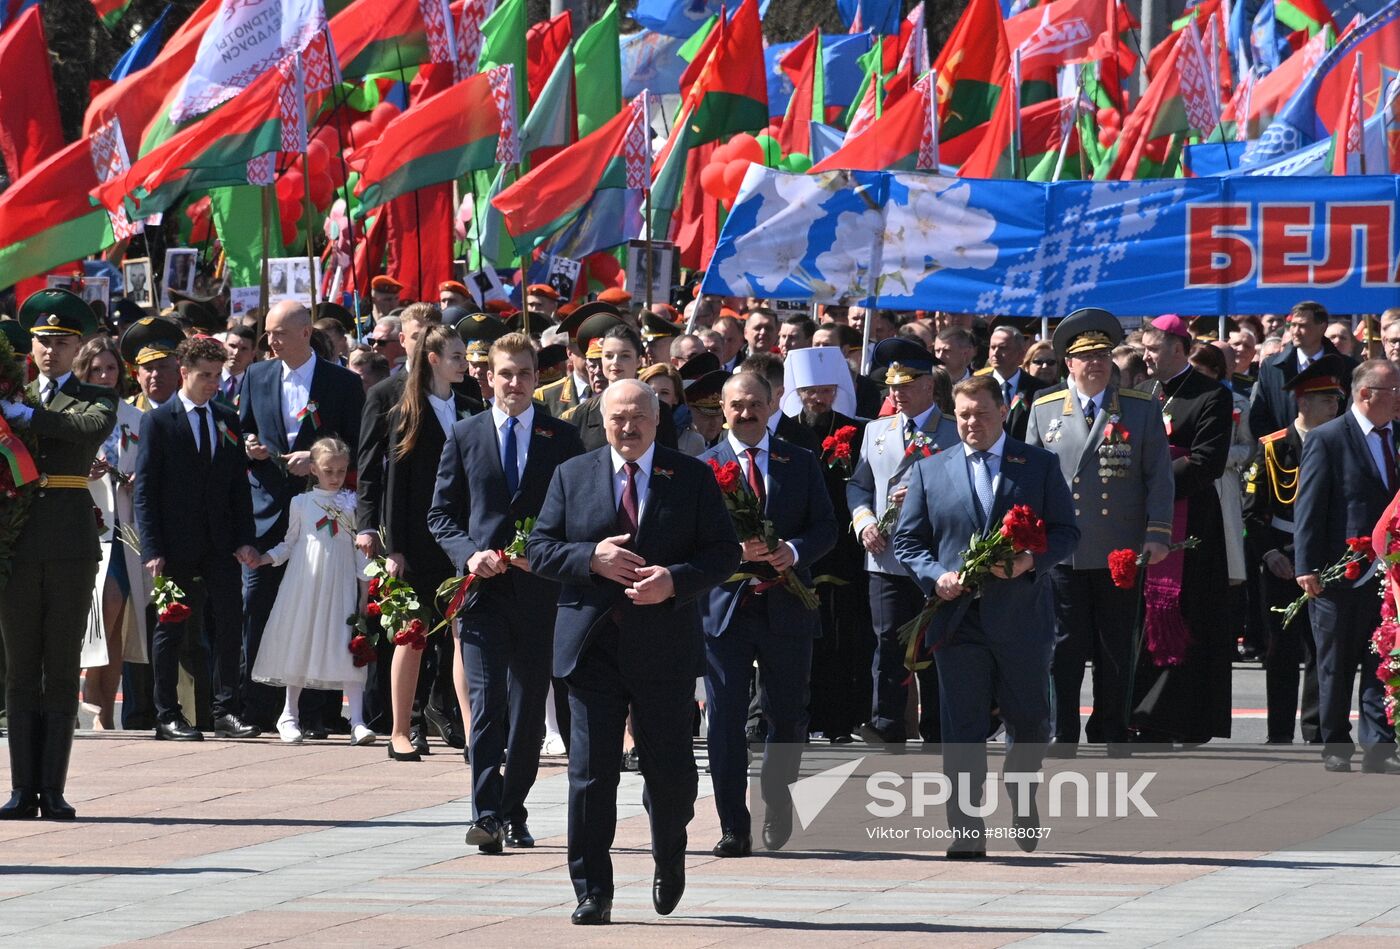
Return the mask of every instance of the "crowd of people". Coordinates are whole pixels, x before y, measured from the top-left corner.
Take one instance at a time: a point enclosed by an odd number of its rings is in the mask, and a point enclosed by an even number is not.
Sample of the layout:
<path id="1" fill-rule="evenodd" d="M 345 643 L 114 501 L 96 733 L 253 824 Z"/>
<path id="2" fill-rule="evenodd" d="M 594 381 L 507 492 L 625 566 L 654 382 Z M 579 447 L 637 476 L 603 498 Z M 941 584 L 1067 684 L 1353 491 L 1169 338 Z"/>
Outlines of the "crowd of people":
<path id="1" fill-rule="evenodd" d="M 1370 536 L 1400 484 L 1391 421 L 1400 410 L 1400 309 L 1378 320 L 1383 359 L 1363 359 L 1356 326 L 1304 301 L 1285 316 L 1146 320 L 1131 331 L 1104 310 L 1078 310 L 1037 341 L 1039 321 L 831 306 L 789 311 L 767 301 L 698 297 L 680 311 L 614 290 L 576 306 L 544 284 L 525 288 L 523 309 L 474 305 L 467 287 L 449 280 L 435 302 L 400 302 L 395 280 L 376 277 L 366 313 L 288 302 L 227 319 L 225 300 L 180 297 L 165 316 L 119 302 L 108 322 L 66 290 L 37 293 L 0 327 L 32 372 L 27 395 L 0 402 L 9 425 L 31 437 L 41 478 L 7 556 L 9 579 L 0 601 L 13 796 L 0 817 L 74 817 L 62 794 L 80 698 L 99 729 L 149 730 L 157 739 L 385 740 L 394 762 L 420 761 L 437 739 L 467 753 L 474 815 L 465 841 L 487 853 L 532 845 L 526 802 L 543 754 L 569 753 L 569 860 L 582 924 L 610 920 L 616 773 L 630 767 L 647 778 L 659 913 L 669 913 L 684 892 L 684 849 L 698 781 L 692 738 L 704 737 L 722 832 L 715 855 L 749 856 L 748 749 L 761 742 L 762 843 L 778 850 L 793 832 L 790 800 L 804 742 L 941 745 L 980 789 L 988 737 L 1003 730 L 1021 771 L 1101 745 L 1109 757 L 1230 736 L 1232 663 L 1259 658 L 1267 671 L 1269 742 L 1316 741 L 1328 771 L 1351 770 L 1350 698 L 1359 678 L 1361 770 L 1400 774 L 1383 689 L 1364 653 L 1381 616 L 1374 574 L 1330 585 L 1322 576 L 1358 535 Z M 961 569 L 968 537 L 1025 508 L 1043 520 L 1044 538 L 977 581 Z M 961 833 L 949 856 L 985 856 L 980 820 L 949 810 Z M 948 604 L 911 643 L 899 633 L 937 600 Z M 1307 593 L 1310 606 L 1288 624 L 1276 609 Z M 1123 550 L 1143 571 L 1125 584 L 1113 557 Z M 1093 710 L 1081 725 L 1080 692 L 1091 674 Z"/>

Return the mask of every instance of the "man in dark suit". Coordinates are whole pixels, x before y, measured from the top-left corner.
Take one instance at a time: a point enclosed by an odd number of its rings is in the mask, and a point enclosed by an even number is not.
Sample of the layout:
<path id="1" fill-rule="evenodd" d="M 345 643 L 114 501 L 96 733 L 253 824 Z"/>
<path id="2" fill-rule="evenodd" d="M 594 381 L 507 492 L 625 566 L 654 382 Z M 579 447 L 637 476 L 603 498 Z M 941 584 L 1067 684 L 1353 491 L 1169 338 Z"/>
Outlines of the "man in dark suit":
<path id="1" fill-rule="evenodd" d="M 217 737 L 255 738 L 260 730 L 241 719 L 242 610 L 240 577 L 235 561 L 249 567 L 257 564 L 247 459 L 235 411 L 217 400 L 222 367 L 227 355 L 222 345 L 206 336 L 188 339 L 177 348 L 182 384 L 175 398 L 143 415 L 140 436 L 143 447 L 136 469 L 134 503 L 143 556 L 152 576 L 165 575 L 185 593 L 185 603 L 194 615 L 203 616 L 205 600 L 212 604 L 208 643 L 212 653 L 214 730 Z M 183 715 L 177 693 L 180 649 L 186 620 L 157 622 L 151 647 L 157 720 L 155 738 L 169 740 L 201 740 L 203 736 Z"/>
<path id="2" fill-rule="evenodd" d="M 1319 303 L 1304 300 L 1293 307 L 1286 321 L 1292 343 L 1276 355 L 1262 362 L 1251 397 L 1249 424 L 1251 433 L 1266 434 L 1285 428 L 1297 415 L 1296 401 L 1283 385 L 1301 370 L 1326 354 L 1334 354 L 1345 360 L 1349 369 L 1356 365 L 1355 361 L 1341 354 L 1325 334 L 1330 318 L 1327 310 Z M 1347 378 L 1343 376 L 1343 388 L 1349 392 Z"/>
<path id="3" fill-rule="evenodd" d="M 699 458 L 721 466 L 734 462 L 743 470 L 747 487 L 781 541 L 771 552 L 762 538 L 742 538 L 744 559 L 739 573 L 750 578 L 729 581 L 711 591 L 702 608 L 705 636 L 709 758 L 722 834 L 713 851 L 717 857 L 743 857 L 751 852 L 750 814 L 745 802 L 747 771 L 746 721 L 749 715 L 749 676 L 757 660 L 760 680 L 758 698 L 768 731 L 761 778 L 766 813 L 762 836 L 768 849 L 779 850 L 791 834 L 792 807 L 787 788 L 798 776 L 802 744 L 806 742 L 812 642 L 821 632 L 820 613 L 804 607 L 779 576 L 790 567 L 803 585 L 811 586 L 810 565 L 835 546 L 835 519 L 817 457 L 770 435 L 767 420 L 774 401 L 767 378 L 745 370 L 727 380 L 722 391 L 722 406 L 729 429 L 727 437 Z"/>
<path id="4" fill-rule="evenodd" d="M 1006 431 L 1014 439 L 1025 440 L 1030 410 L 1037 394 L 1046 384 L 1021 368 L 1028 347 L 1024 335 L 1013 326 L 1001 325 L 993 329 L 990 336 L 988 366 L 977 371 L 977 375 L 990 374 L 1002 389 L 1003 401 L 1007 408 Z"/>
<path id="5" fill-rule="evenodd" d="M 1347 537 L 1370 536 L 1390 500 L 1400 488 L 1393 420 L 1400 388 L 1400 370 L 1384 359 L 1361 363 L 1351 378 L 1352 400 L 1350 410 L 1310 432 L 1303 445 L 1295 512 L 1295 566 L 1298 584 L 1311 598 L 1309 609 L 1317 651 L 1324 766 L 1329 771 L 1349 771 L 1355 750 L 1349 720 L 1352 690 L 1360 665 L 1359 727 L 1363 772 L 1400 774 L 1393 728 L 1387 721 L 1383 703 L 1383 687 L 1376 675 L 1367 644 L 1380 619 L 1375 568 L 1355 582 L 1339 581 L 1324 590 L 1319 573 L 1347 554 Z"/>
<path id="6" fill-rule="evenodd" d="M 703 670 L 703 637 L 697 600 L 730 576 L 740 562 L 740 544 L 709 466 L 655 443 L 660 404 L 651 388 L 633 379 L 610 384 L 602 407 L 609 445 L 566 462 L 557 470 L 527 548 L 529 564 L 539 576 L 562 583 L 555 633 L 553 673 L 568 682 L 571 719 L 568 862 L 579 904 L 571 919 L 578 924 L 609 923 L 614 886 L 609 850 L 614 838 L 623 731 L 630 711 L 646 789 L 655 864 L 653 902 L 659 914 L 669 914 L 683 894 L 686 826 L 693 815 L 698 777 L 691 745 L 695 679 Z"/>
<path id="7" fill-rule="evenodd" d="M 525 559 L 504 560 L 500 553 L 513 542 L 518 525 L 539 514 L 554 469 L 584 450 L 574 428 L 535 409 L 531 396 L 537 380 L 535 353 L 528 336 L 510 334 L 495 341 L 490 351 L 492 410 L 455 423 L 444 446 L 427 524 L 458 572 L 478 576 L 465 608 L 459 612 L 462 655 L 469 685 L 471 707 L 468 761 L 471 766 L 473 821 L 465 840 L 486 852 L 499 853 L 504 845 L 529 848 L 534 842 L 526 824 L 525 800 L 538 771 L 550 677 L 552 644 L 559 585 L 530 572 Z"/>
<path id="8" fill-rule="evenodd" d="M 938 648 L 944 766 L 957 785 L 948 806 L 950 829 L 957 835 L 947 854 L 954 859 L 986 856 L 983 819 L 960 812 L 957 800 L 980 804 L 986 773 L 987 710 L 995 699 L 1010 742 L 1003 773 L 1031 774 L 1040 768 L 1050 728 L 1048 689 L 1055 623 L 1049 577 L 1052 568 L 1072 554 L 1079 537 L 1070 494 L 1054 454 L 1009 438 L 1003 430 L 1006 412 L 1000 387 L 992 377 L 970 377 L 954 387 L 954 411 L 961 445 L 916 463 L 892 539 L 894 550 L 924 594 L 944 601 L 925 631 L 925 648 Z M 976 591 L 964 588 L 959 577 L 969 537 L 999 523 L 1013 505 L 1027 505 L 1045 522 L 1046 548 L 1042 553 L 1017 552 L 1009 576 L 1000 564 Z M 1039 828 L 1032 785 L 1028 797 L 1015 801 L 1014 824 L 1021 829 Z M 1035 849 L 1035 835 L 1016 838 L 1023 850 Z"/>
<path id="9" fill-rule="evenodd" d="M 306 489 L 311 468 L 310 447 L 320 437 L 337 436 L 350 445 L 358 444 L 364 393 L 359 377 L 347 369 L 316 357 L 311 347 L 312 320 L 309 310 L 292 300 L 275 305 L 266 318 L 266 330 L 272 358 L 249 366 L 240 393 L 240 417 L 249 464 L 257 550 L 263 553 L 285 538 L 291 499 Z M 244 659 L 251 670 L 286 566 L 244 567 Z M 249 679 L 244 682 L 244 714 L 261 728 L 273 728 L 281 692 Z M 302 695 L 302 720 L 309 735 L 322 737 L 338 713 L 338 708 L 322 710 L 325 693 L 307 688 Z"/>
<path id="10" fill-rule="evenodd" d="M 784 399 L 785 371 L 783 358 L 773 353 L 763 352 L 748 356 L 740 367 L 739 372 L 755 373 L 764 377 L 772 393 L 772 400 L 768 413 L 767 430 L 770 435 L 816 455 L 821 453 L 821 442 L 795 418 L 789 416 L 780 410 L 780 402 Z"/>

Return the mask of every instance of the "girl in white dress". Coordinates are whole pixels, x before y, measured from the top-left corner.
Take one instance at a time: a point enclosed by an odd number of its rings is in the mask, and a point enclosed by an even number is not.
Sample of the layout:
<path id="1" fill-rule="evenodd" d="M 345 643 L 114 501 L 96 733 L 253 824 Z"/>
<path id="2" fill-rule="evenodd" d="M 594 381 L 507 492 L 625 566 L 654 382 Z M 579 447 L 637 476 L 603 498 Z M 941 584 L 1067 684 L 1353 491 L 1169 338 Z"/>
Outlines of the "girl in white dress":
<path id="1" fill-rule="evenodd" d="M 371 745 L 377 737 L 364 723 L 362 703 L 367 670 L 357 667 L 348 648 L 350 630 L 345 620 L 358 611 L 368 592 L 363 580 L 364 561 L 354 546 L 355 493 L 342 490 L 350 461 L 350 449 L 337 437 L 320 438 L 309 450 L 318 486 L 292 500 L 286 538 L 261 557 L 262 565 L 289 563 L 272 610 L 253 670 L 253 680 L 286 688 L 286 702 L 277 726 L 282 741 L 295 744 L 303 740 L 298 718 L 298 700 L 303 687 L 345 691 L 352 730 L 350 740 L 355 745 Z"/>

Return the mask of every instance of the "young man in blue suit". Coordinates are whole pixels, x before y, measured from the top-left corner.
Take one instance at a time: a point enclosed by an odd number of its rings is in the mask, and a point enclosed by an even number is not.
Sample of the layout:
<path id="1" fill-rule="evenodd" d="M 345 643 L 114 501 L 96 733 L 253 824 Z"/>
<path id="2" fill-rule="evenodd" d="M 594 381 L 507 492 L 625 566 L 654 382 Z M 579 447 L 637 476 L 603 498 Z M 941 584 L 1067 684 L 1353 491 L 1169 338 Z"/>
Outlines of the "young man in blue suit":
<path id="1" fill-rule="evenodd" d="M 349 370 L 316 357 L 311 347 L 312 318 L 309 310 L 293 300 L 272 306 L 265 323 L 272 358 L 252 364 L 245 373 L 239 397 L 239 412 L 248 456 L 257 550 L 264 552 L 284 539 L 292 497 L 306 489 L 311 468 L 309 448 L 318 438 L 335 435 L 351 446 L 358 445 L 364 392 L 360 378 Z M 253 666 L 285 567 L 244 568 L 244 648 L 249 670 Z M 260 727 L 273 727 L 280 691 L 249 681 L 244 683 L 244 710 Z M 318 708 L 326 693 L 307 689 L 302 698 L 304 730 L 320 738 L 339 708 Z"/>
<path id="2" fill-rule="evenodd" d="M 810 588 L 810 566 L 835 546 L 836 523 L 819 461 L 812 453 L 769 434 L 768 421 L 773 402 L 770 381 L 756 373 L 744 371 L 727 380 L 722 390 L 722 406 L 729 433 L 699 459 L 721 465 L 737 462 L 744 474 L 745 490 L 754 495 L 782 542 L 771 553 L 761 538 L 744 538 L 740 572 L 753 578 L 729 581 L 712 590 L 702 604 L 705 639 L 709 761 L 723 836 L 712 850 L 717 857 L 743 857 L 751 852 L 750 812 L 745 802 L 748 762 L 745 729 L 749 711 L 749 685 L 754 661 L 759 663 L 759 702 L 768 726 L 761 781 L 766 813 L 763 831 L 765 847 L 779 850 L 791 834 L 792 806 L 787 787 L 798 778 L 802 745 L 806 742 L 812 644 L 821 631 L 820 612 L 806 608 L 778 577 L 789 567 Z"/>
<path id="3" fill-rule="evenodd" d="M 925 632 L 925 647 L 937 648 L 945 770 L 956 784 L 948 805 L 949 826 L 956 836 L 948 852 L 950 859 L 986 856 L 983 819 L 959 812 L 957 800 L 980 804 L 986 775 L 986 711 L 995 698 L 1010 741 L 1003 773 L 1033 773 L 1039 770 L 1049 736 L 1049 681 L 1055 629 L 1049 570 L 1072 555 L 1079 538 L 1071 496 L 1054 454 L 1010 438 L 1003 431 L 1006 411 L 1000 387 L 990 376 L 974 376 L 954 386 L 954 413 L 961 445 L 916 463 L 892 541 L 895 552 L 926 596 L 944 601 Z M 966 589 L 961 582 L 962 557 L 972 536 L 997 526 L 1013 505 L 1028 505 L 1046 524 L 1046 550 L 1042 553 L 1018 552 L 1008 573 L 999 564 L 977 589 Z M 1028 802 L 1016 801 L 1014 823 L 1024 835 L 1016 840 L 1025 851 L 1035 849 L 1038 823 L 1032 786 Z"/>
<path id="4" fill-rule="evenodd" d="M 565 462 L 557 469 L 526 551 L 530 566 L 541 577 L 561 583 L 554 644 L 554 675 L 567 680 L 571 715 L 568 842 L 570 872 L 579 902 L 571 920 L 576 924 L 609 923 L 614 886 L 609 850 L 614 839 L 623 732 L 630 711 L 644 779 L 655 866 L 653 904 L 660 915 L 670 914 L 684 893 L 686 828 L 693 814 L 698 781 L 691 741 L 695 679 L 703 670 L 703 639 L 698 601 L 731 575 L 740 562 L 740 545 L 711 469 L 688 455 L 655 444 L 661 406 L 647 384 L 626 378 L 610 384 L 600 404 L 608 445 Z"/>
<path id="5" fill-rule="evenodd" d="M 1390 500 L 1400 488 L 1394 419 L 1400 388 L 1400 369 L 1384 359 L 1362 363 L 1351 377 L 1352 405 L 1341 416 L 1310 431 L 1303 445 L 1295 510 L 1295 567 L 1298 585 L 1310 596 L 1309 611 L 1317 652 L 1321 738 L 1326 771 L 1349 772 L 1355 751 L 1349 719 L 1353 686 L 1360 665 L 1359 726 L 1363 773 L 1400 774 L 1394 731 L 1384 714 L 1382 682 L 1376 677 L 1368 643 L 1379 621 L 1378 570 L 1369 570 L 1356 582 L 1340 581 L 1323 589 L 1320 573 L 1347 553 L 1347 537 L 1370 536 Z"/>
<path id="6" fill-rule="evenodd" d="M 186 602 L 195 616 L 212 616 L 214 624 L 206 637 L 212 653 L 214 726 L 216 737 L 257 737 L 259 730 L 243 721 L 240 689 L 243 615 L 238 564 L 257 564 L 246 456 L 235 410 L 216 399 L 226 352 L 214 339 L 196 337 L 182 342 L 176 351 L 182 382 L 176 396 L 143 416 L 140 437 L 143 449 L 135 475 L 134 509 L 146 566 L 153 575 L 167 575 L 187 596 Z M 165 740 L 200 740 L 204 736 L 183 717 L 177 693 L 179 654 L 186 621 L 158 621 L 153 635 L 151 660 L 157 720 L 154 737 Z M 214 608 L 207 613 L 202 607 L 207 598 Z"/>
<path id="7" fill-rule="evenodd" d="M 458 572 L 479 577 L 460 616 L 461 649 L 469 684 L 471 709 L 468 760 L 472 773 L 473 822 L 465 841 L 488 853 L 535 844 L 526 824 L 525 799 L 537 774 L 545 721 L 545 705 L 550 683 L 552 639 L 560 586 L 532 573 L 524 559 L 504 560 L 500 553 L 513 542 L 518 523 L 538 515 L 555 468 L 584 450 L 575 428 L 536 410 L 531 397 L 537 383 L 536 354 L 527 335 L 509 334 L 496 340 L 489 351 L 491 410 L 454 423 L 444 446 L 427 524 Z"/>

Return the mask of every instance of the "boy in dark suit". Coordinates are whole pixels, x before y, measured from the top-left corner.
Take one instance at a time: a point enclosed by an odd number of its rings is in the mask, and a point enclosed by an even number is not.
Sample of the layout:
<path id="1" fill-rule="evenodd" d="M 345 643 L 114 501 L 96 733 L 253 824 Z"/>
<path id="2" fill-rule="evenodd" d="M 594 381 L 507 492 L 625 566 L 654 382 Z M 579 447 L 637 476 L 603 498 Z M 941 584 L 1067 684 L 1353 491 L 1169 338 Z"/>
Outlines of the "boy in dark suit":
<path id="1" fill-rule="evenodd" d="M 569 865 L 579 903 L 571 920 L 577 924 L 609 923 L 614 886 L 609 850 L 615 833 L 617 788 L 624 727 L 630 710 L 646 787 L 655 871 L 652 902 L 660 915 L 670 914 L 683 894 L 686 833 L 697 791 L 697 773 L 691 743 L 695 680 L 704 665 L 698 598 L 730 576 L 740 561 L 740 546 L 711 469 L 697 460 L 655 444 L 660 402 L 647 384 L 626 378 L 610 385 L 600 405 L 609 445 L 566 462 L 556 472 L 526 551 L 530 566 L 539 576 L 562 583 L 554 643 L 554 675 L 567 679 L 572 722 L 569 767 Z"/>
<path id="2" fill-rule="evenodd" d="M 205 336 L 183 341 L 176 351 L 182 383 L 175 397 L 143 416 L 140 435 L 143 448 L 136 472 L 134 502 L 144 561 L 152 576 L 165 575 L 184 592 L 191 614 L 204 617 L 204 598 L 212 600 L 213 625 L 207 638 L 213 653 L 213 712 L 216 737 L 257 737 L 259 730 L 243 721 L 240 687 L 242 651 L 242 608 L 238 562 L 251 567 L 257 560 L 246 456 L 235 411 L 216 399 L 226 352 L 221 344 Z M 203 735 L 183 717 L 177 694 L 180 649 L 186 620 L 158 620 L 151 645 L 157 721 L 154 737 L 166 740 L 201 740 Z"/>

